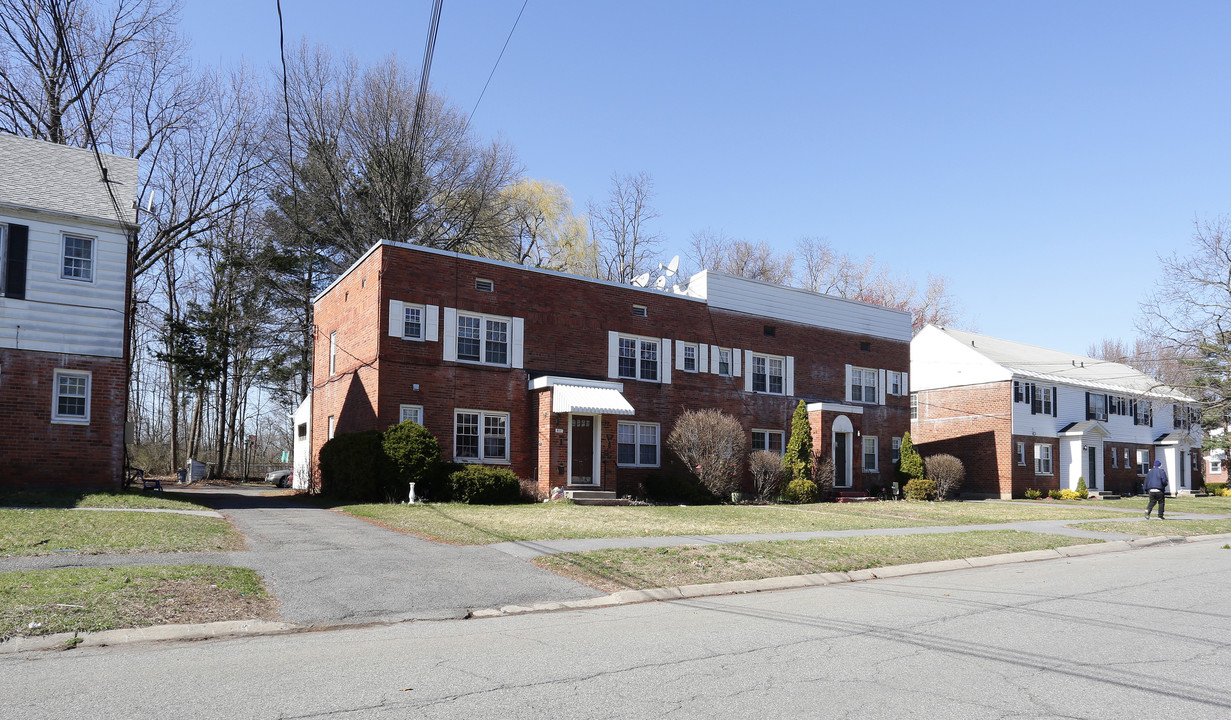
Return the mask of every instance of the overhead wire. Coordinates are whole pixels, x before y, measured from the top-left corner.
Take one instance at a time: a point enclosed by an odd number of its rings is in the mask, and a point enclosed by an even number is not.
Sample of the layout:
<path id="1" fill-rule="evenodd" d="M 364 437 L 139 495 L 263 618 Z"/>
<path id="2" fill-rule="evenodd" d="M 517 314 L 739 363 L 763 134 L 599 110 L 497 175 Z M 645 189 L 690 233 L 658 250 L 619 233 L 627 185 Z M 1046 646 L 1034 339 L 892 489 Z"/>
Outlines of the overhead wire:
<path id="1" fill-rule="evenodd" d="M 523 4 L 508 34 L 500 52 L 471 112 L 467 117 L 466 121 L 463 127 L 463 134 L 468 128 L 470 123 L 487 89 L 517 27 L 526 7 L 528 4 L 528 0 L 524 0 Z"/>

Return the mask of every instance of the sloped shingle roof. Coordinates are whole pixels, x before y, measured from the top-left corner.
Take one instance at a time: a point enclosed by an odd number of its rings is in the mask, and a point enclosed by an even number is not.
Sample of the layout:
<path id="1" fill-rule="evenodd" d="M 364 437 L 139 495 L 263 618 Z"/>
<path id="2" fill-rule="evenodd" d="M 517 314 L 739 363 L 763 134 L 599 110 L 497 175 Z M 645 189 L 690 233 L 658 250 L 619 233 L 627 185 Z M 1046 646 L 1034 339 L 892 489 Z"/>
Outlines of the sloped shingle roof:
<path id="1" fill-rule="evenodd" d="M 0 133 L 0 204 L 54 211 L 115 223 L 117 214 L 102 179 L 94 153 L 88 150 Z M 138 160 L 109 154 L 101 155 L 124 222 L 131 224 L 136 220 L 134 206 L 138 191 Z"/>

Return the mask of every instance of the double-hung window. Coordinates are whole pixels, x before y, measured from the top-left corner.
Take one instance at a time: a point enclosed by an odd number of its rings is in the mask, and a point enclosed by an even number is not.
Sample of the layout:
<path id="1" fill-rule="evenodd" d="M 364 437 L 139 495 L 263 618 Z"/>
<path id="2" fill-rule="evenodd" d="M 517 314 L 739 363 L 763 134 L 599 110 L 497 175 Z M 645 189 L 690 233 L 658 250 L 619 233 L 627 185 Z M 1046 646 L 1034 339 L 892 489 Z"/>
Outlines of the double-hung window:
<path id="1" fill-rule="evenodd" d="M 455 414 L 455 434 L 454 453 L 456 461 L 471 462 L 505 463 L 509 461 L 508 444 L 508 413 L 467 410 L 457 410 Z"/>
<path id="2" fill-rule="evenodd" d="M 751 354 L 752 391 L 774 394 L 784 394 L 784 358 L 766 355 Z"/>
<path id="3" fill-rule="evenodd" d="M 895 465 L 900 462 L 900 455 L 901 437 L 893 437 L 891 441 L 891 462 L 895 464 Z"/>
<path id="4" fill-rule="evenodd" d="M 5 291 L 5 283 L 7 271 L 7 266 L 6 262 L 7 254 L 7 226 L 0 222 L 0 296 L 4 295 Z"/>
<path id="5" fill-rule="evenodd" d="M 1086 418 L 1088 420 L 1107 421 L 1107 394 L 1093 393 L 1086 392 L 1086 399 L 1087 401 Z"/>
<path id="6" fill-rule="evenodd" d="M 1035 444 L 1035 473 L 1038 475 L 1052 475 L 1052 448 L 1050 444 Z"/>
<path id="7" fill-rule="evenodd" d="M 890 395 L 899 396 L 905 394 L 904 379 L 903 377 L 904 373 L 896 371 L 891 371 L 887 373 L 889 386 L 888 391 Z"/>
<path id="8" fill-rule="evenodd" d="M 785 433 L 779 430 L 753 429 L 751 437 L 751 446 L 753 451 L 763 450 L 778 453 L 780 456 L 784 450 L 784 441 Z"/>
<path id="9" fill-rule="evenodd" d="M 336 372 L 337 346 L 337 331 L 330 332 L 329 341 L 329 374 L 332 375 Z"/>
<path id="10" fill-rule="evenodd" d="M 682 365 L 682 369 L 688 372 L 698 372 L 698 364 L 699 346 L 694 343 L 686 343 L 682 345 L 682 353 L 681 357 Z"/>
<path id="11" fill-rule="evenodd" d="M 1222 460 L 1211 459 L 1209 462 L 1210 470 L 1209 469 L 1210 474 L 1222 474 Z"/>
<path id="12" fill-rule="evenodd" d="M 637 467 L 657 467 L 659 463 L 659 423 L 619 422 L 617 430 L 617 464 L 622 466 Z"/>
<path id="13" fill-rule="evenodd" d="M 874 369 L 860 368 L 851 368 L 851 400 L 857 402 L 874 403 L 878 402 L 877 386 L 878 378 L 878 371 Z"/>
<path id="14" fill-rule="evenodd" d="M 1147 474 L 1150 466 L 1149 451 L 1144 449 L 1139 449 L 1136 451 L 1137 459 L 1137 474 L 1143 476 Z"/>
<path id="15" fill-rule="evenodd" d="M 496 317 L 459 312 L 457 314 L 457 360 L 503 366 L 509 366 L 509 339 L 510 319 L 506 317 Z"/>
<path id="16" fill-rule="evenodd" d="M 721 376 L 732 377 L 732 351 L 728 348 L 717 348 L 718 374 Z"/>
<path id="17" fill-rule="evenodd" d="M 87 371 L 55 370 L 53 376 L 54 395 L 52 413 L 52 422 L 67 423 L 88 424 L 90 420 L 90 396 L 91 374 Z"/>
<path id="18" fill-rule="evenodd" d="M 405 339 L 420 340 L 424 340 L 424 306 L 420 305 L 407 304 L 403 304 L 403 328 L 402 337 Z"/>
<path id="19" fill-rule="evenodd" d="M 863 472 L 879 472 L 878 455 L 878 441 L 877 437 L 864 435 L 863 438 Z"/>
<path id="20" fill-rule="evenodd" d="M 86 237 L 66 234 L 63 238 L 62 269 L 61 278 L 89 282 L 93 282 L 94 248 L 94 239 Z"/>
<path id="21" fill-rule="evenodd" d="M 914 420 L 918 419 L 918 393 L 911 393 L 909 397 L 910 419 Z"/>
<path id="22" fill-rule="evenodd" d="M 1026 443 L 1018 441 L 1017 444 L 1017 466 L 1026 466 Z"/>
<path id="23" fill-rule="evenodd" d="M 404 422 L 409 421 L 419 425 L 423 425 L 423 407 L 419 405 L 402 404 L 399 409 L 399 422 Z"/>
<path id="24" fill-rule="evenodd" d="M 620 336 L 618 342 L 618 377 L 649 381 L 659 381 L 659 340 L 624 336 Z"/>

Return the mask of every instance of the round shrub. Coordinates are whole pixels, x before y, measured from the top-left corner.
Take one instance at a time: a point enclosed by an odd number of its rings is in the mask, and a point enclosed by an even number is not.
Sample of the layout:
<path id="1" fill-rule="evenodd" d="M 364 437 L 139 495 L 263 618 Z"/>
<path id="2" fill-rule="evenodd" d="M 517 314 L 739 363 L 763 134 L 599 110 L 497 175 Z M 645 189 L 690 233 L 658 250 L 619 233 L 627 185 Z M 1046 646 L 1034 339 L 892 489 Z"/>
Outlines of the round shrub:
<path id="1" fill-rule="evenodd" d="M 819 501 L 819 490 L 814 482 L 805 478 L 798 478 L 788 483 L 783 494 L 785 499 L 790 503 L 799 504 L 814 503 Z"/>
<path id="2" fill-rule="evenodd" d="M 1059 499 L 1066 500 L 1076 500 L 1085 499 L 1078 491 L 1065 489 L 1059 491 Z"/>
<path id="3" fill-rule="evenodd" d="M 452 488 L 452 496 L 454 501 L 470 504 L 486 504 L 491 505 L 516 503 L 521 499 L 520 482 L 513 472 L 504 468 L 495 468 L 478 465 L 471 465 L 452 473 L 449 477 Z"/>
<path id="4" fill-rule="evenodd" d="M 1057 500 L 1062 498 L 1061 491 L 1058 489 L 1052 489 L 1048 491 L 1048 496 L 1052 499 L 1057 499 Z"/>
<path id="5" fill-rule="evenodd" d="M 907 483 L 905 487 L 905 495 L 908 500 L 925 501 L 935 500 L 937 496 L 937 487 L 936 482 L 928 478 L 915 478 Z"/>
<path id="6" fill-rule="evenodd" d="M 1025 492 L 1025 497 L 1028 499 L 1038 499 L 1042 496 L 1042 492 L 1040 490 L 1032 488 L 1028 488 Z"/>
<path id="7" fill-rule="evenodd" d="M 442 455 L 438 439 L 422 426 L 407 420 L 390 428 L 384 434 L 382 447 L 396 471 L 398 488 L 402 491 L 402 500 L 407 497 L 410 483 L 415 483 L 415 494 L 436 501 L 449 500 L 449 485 L 445 482 L 441 467 Z"/>

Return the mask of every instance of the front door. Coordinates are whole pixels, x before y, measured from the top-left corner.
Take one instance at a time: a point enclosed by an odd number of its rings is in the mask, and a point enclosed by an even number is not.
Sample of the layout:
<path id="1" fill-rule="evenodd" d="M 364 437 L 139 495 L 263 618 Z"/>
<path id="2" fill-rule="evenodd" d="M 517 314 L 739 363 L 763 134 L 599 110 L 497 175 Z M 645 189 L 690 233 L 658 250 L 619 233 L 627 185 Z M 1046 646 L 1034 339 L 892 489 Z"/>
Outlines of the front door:
<path id="1" fill-rule="evenodd" d="M 594 470 L 594 416 L 572 416 L 570 440 L 570 471 L 569 484 L 574 485 L 590 485 L 595 484 Z"/>
<path id="2" fill-rule="evenodd" d="M 849 481 L 847 455 L 847 433 L 835 433 L 834 438 L 834 482 L 836 486 L 845 487 L 849 485 Z"/>
<path id="3" fill-rule="evenodd" d="M 1091 491 L 1098 488 L 1097 480 L 1097 448 L 1093 447 L 1087 447 L 1087 486 Z"/>

